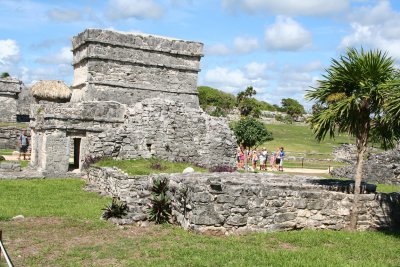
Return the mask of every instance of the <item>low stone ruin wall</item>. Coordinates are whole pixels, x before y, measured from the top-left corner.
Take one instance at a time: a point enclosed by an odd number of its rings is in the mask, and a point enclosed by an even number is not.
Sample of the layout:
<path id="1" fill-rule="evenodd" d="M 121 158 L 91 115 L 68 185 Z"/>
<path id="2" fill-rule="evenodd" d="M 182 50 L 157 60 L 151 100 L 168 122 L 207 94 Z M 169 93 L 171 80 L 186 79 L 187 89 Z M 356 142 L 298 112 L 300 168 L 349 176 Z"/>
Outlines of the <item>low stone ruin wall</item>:
<path id="1" fill-rule="evenodd" d="M 371 154 L 368 159 L 364 161 L 363 168 L 363 179 L 368 182 L 375 183 L 387 184 L 400 185 L 400 147 L 392 150 L 387 151 L 377 154 Z M 332 176 L 336 177 L 353 179 L 355 176 L 355 172 L 356 168 L 354 164 L 351 166 L 347 166 L 340 168 L 335 168 L 331 173 Z"/>
<path id="2" fill-rule="evenodd" d="M 0 127 L 0 149 L 14 149 L 18 150 L 18 136 L 20 135 L 22 128 L 15 126 L 7 126 L 5 127 Z M 28 137 L 29 135 L 29 131 L 27 131 Z"/>
<path id="3" fill-rule="evenodd" d="M 349 225 L 353 195 L 325 190 L 318 182 L 318 178 L 314 177 L 279 175 L 268 173 L 257 174 L 251 173 L 202 173 L 180 174 L 162 174 L 146 176 L 129 176 L 114 168 L 107 168 L 91 167 L 88 176 L 88 186 L 90 190 L 108 194 L 119 198 L 127 203 L 129 208 L 129 215 L 121 222 L 130 223 L 136 221 L 146 220 L 152 180 L 167 177 L 170 181 L 170 194 L 172 201 L 172 215 L 176 223 L 187 229 L 201 232 L 208 231 L 219 231 L 225 233 L 236 233 L 252 231 L 262 231 L 289 230 L 307 228 L 314 229 L 343 229 Z M 400 199 L 399 194 L 366 194 L 361 196 L 361 204 L 358 225 L 360 230 L 400 226 L 400 202 L 393 206 L 393 201 L 389 203 L 387 199 Z"/>
<path id="4" fill-rule="evenodd" d="M 0 172 L 17 172 L 21 171 L 21 166 L 19 162 L 7 161 L 8 162 L 3 161 L 5 162 L 0 162 Z"/>

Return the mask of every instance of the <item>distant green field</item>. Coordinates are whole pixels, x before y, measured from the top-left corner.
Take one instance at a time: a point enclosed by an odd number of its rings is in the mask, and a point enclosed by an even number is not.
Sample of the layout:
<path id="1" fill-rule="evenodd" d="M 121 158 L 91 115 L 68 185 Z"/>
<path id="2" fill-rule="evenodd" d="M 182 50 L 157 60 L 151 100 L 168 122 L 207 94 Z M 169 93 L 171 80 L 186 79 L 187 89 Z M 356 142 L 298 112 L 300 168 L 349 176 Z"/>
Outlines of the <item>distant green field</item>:
<path id="1" fill-rule="evenodd" d="M 299 125 L 277 124 L 268 124 L 267 129 L 273 133 L 274 140 L 267 142 L 263 145 L 270 151 L 275 151 L 279 147 L 283 146 L 286 149 L 284 150 L 289 152 L 306 153 L 322 153 L 331 154 L 334 146 L 339 146 L 345 143 L 354 143 L 354 138 L 347 136 L 349 135 L 343 134 L 337 135 L 334 139 L 330 139 L 328 135 L 325 141 L 319 142 L 315 139 L 312 130 L 307 126 Z M 321 157 L 321 155 L 315 155 L 315 158 Z M 323 156 L 324 159 L 328 157 Z"/>
<path id="2" fill-rule="evenodd" d="M 105 167 L 117 167 L 121 169 L 130 175 L 147 175 L 155 173 L 181 173 L 184 169 L 188 167 L 192 167 L 196 172 L 206 172 L 207 170 L 202 168 L 196 167 L 189 163 L 171 162 L 166 161 L 157 159 L 147 159 L 125 160 L 119 160 L 105 159 L 95 164 L 98 166 Z"/>
<path id="3" fill-rule="evenodd" d="M 5 127 L 14 126 L 21 129 L 27 128 L 29 125 L 29 123 L 12 123 L 0 122 L 0 127 Z"/>

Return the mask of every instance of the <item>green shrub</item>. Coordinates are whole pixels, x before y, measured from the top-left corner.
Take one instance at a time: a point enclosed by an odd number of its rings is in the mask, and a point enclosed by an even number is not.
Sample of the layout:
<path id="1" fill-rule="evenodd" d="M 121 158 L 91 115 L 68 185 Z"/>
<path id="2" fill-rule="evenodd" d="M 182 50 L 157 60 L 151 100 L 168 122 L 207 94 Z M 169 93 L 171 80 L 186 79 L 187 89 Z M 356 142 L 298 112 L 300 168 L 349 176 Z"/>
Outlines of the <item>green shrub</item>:
<path id="1" fill-rule="evenodd" d="M 209 115 L 216 117 L 226 117 L 227 113 L 222 109 L 220 107 L 216 107 Z"/>
<path id="2" fill-rule="evenodd" d="M 272 111 L 276 111 L 276 108 L 272 105 L 264 101 L 257 101 L 260 103 L 258 103 L 260 110 Z"/>
<path id="3" fill-rule="evenodd" d="M 199 86 L 198 89 L 199 97 L 199 101 L 202 108 L 205 109 L 209 106 L 214 106 L 222 110 L 228 111 L 229 110 L 233 109 L 236 105 L 236 99 L 234 95 L 220 91 L 220 90 L 205 86 Z"/>
<path id="4" fill-rule="evenodd" d="M 284 115 L 278 114 L 275 116 L 275 120 L 280 121 L 278 122 L 282 122 L 286 124 L 293 124 L 294 120 L 293 120 L 292 116 L 288 115 L 282 116 Z"/>

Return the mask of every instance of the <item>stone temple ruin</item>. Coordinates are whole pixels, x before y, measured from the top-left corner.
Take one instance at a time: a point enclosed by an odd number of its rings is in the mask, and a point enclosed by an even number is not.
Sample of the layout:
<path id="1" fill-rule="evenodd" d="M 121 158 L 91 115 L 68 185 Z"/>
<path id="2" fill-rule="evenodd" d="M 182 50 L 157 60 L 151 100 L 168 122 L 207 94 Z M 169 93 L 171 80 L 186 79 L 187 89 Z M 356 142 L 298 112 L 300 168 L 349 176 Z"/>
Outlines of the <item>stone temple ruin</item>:
<path id="1" fill-rule="evenodd" d="M 106 30 L 88 29 L 73 38 L 73 55 L 74 77 L 71 100 L 66 103 L 53 103 L 49 102 L 36 104 L 31 108 L 31 125 L 32 145 L 31 167 L 35 168 L 45 176 L 56 176 L 61 175 L 72 169 L 82 169 L 83 164 L 88 157 L 110 157 L 118 159 L 127 159 L 156 157 L 167 160 L 189 162 L 206 167 L 225 165 L 231 166 L 235 165 L 235 155 L 236 143 L 231 131 L 224 119 L 211 117 L 200 109 L 197 93 L 197 78 L 203 47 L 201 43 L 140 34 L 124 33 Z M 74 156 L 70 163 L 70 155 Z"/>
<path id="2" fill-rule="evenodd" d="M 12 123 L 19 122 L 29 122 L 30 105 L 32 98 L 29 93 L 22 81 L 14 78 L 8 77 L 6 78 L 0 78 L 0 103 L 3 103 L 0 107 L 0 122 Z"/>

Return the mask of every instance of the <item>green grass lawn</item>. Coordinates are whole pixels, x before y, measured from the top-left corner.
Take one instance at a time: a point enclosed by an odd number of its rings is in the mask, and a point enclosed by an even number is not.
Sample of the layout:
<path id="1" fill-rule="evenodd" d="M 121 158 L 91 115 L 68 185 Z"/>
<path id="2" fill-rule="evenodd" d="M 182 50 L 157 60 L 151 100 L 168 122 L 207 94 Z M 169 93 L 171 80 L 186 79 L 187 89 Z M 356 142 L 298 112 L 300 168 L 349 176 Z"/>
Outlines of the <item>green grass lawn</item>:
<path id="1" fill-rule="evenodd" d="M 0 155 L 12 155 L 12 153 L 16 150 L 8 149 L 0 149 Z"/>
<path id="2" fill-rule="evenodd" d="M 90 219 L 97 220 L 101 214 L 101 209 L 111 200 L 108 198 L 102 198 L 98 195 L 94 193 L 88 193 L 82 190 L 84 185 L 84 181 L 76 179 L 34 179 L 32 180 L 0 180 L 0 220 L 5 220 L 20 214 L 31 217 L 47 217 L 56 216 L 83 219 Z"/>
<path id="3" fill-rule="evenodd" d="M 108 167 L 112 167 L 114 166 L 119 168 L 130 175 L 147 175 L 153 173 L 181 173 L 184 169 L 188 167 L 192 167 L 196 172 L 206 172 L 207 170 L 203 168 L 196 167 L 189 163 L 184 163 L 170 162 L 162 160 L 156 159 L 148 159 L 126 160 L 118 160 L 106 159 L 96 163 L 97 166 Z M 155 164 L 159 164 L 160 167 L 155 166 Z"/>
<path id="4" fill-rule="evenodd" d="M 185 231 L 175 226 L 151 226 L 144 228 L 136 226 L 117 227 L 111 224 L 99 223 L 101 208 L 111 200 L 82 191 L 83 181 L 75 179 L 44 180 L 28 180 L 0 181 L 0 212 L 2 220 L 0 223 L 6 247 L 16 266 L 400 266 L 400 233 L 372 232 L 318 231 L 305 230 L 299 231 L 249 234 L 244 236 L 220 236 L 200 235 Z M 34 217 L 19 221 L 3 221 L 17 214 Z"/>
<path id="5" fill-rule="evenodd" d="M 312 132 L 309 126 L 299 125 L 277 124 L 266 124 L 267 129 L 273 133 L 274 140 L 266 142 L 263 146 L 267 147 L 268 151 L 276 151 L 277 147 L 283 146 L 285 150 L 290 152 L 313 153 L 320 153 L 331 154 L 333 146 L 338 146 L 344 143 L 355 143 L 354 139 L 345 134 L 337 135 L 335 139 L 329 139 L 329 135 L 325 140 L 321 142 L 316 141 Z"/>
<path id="6" fill-rule="evenodd" d="M 6 127 L 13 126 L 21 129 L 25 129 L 28 128 L 29 124 L 30 123 L 12 123 L 0 122 L 0 127 Z"/>
<path id="7" fill-rule="evenodd" d="M 377 184 L 377 191 L 380 192 L 385 193 L 400 192 L 400 185 L 391 185 L 381 184 Z"/>

